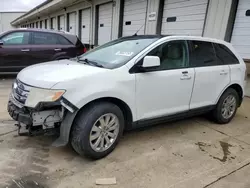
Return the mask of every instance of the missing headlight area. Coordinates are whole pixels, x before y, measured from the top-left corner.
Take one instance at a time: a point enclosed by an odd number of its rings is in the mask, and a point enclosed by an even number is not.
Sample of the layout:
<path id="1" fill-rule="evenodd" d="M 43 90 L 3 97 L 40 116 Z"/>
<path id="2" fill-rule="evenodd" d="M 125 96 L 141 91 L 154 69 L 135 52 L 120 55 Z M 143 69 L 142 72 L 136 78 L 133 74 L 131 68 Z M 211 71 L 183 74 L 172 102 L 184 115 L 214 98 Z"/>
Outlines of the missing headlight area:
<path id="1" fill-rule="evenodd" d="M 63 120 L 65 112 L 70 110 L 61 105 L 60 101 L 61 99 L 61 95 L 66 91 L 62 90 L 53 90 L 37 88 L 32 87 L 27 85 L 17 80 L 13 84 L 12 92 L 10 95 L 8 105 L 8 111 L 10 115 L 13 119 L 17 121 L 17 125 L 19 128 L 19 135 L 33 135 L 42 134 L 46 133 L 50 131 L 54 131 L 55 129 L 60 127 L 61 123 Z M 71 111 L 74 112 L 73 108 Z"/>

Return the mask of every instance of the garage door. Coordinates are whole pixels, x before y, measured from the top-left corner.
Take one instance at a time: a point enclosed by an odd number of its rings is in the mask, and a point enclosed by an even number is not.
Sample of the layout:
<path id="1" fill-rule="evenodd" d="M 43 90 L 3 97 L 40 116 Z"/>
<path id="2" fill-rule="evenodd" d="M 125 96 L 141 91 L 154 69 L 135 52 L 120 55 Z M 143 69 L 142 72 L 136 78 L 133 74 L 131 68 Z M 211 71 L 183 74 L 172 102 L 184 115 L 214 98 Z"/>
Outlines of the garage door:
<path id="1" fill-rule="evenodd" d="M 65 16 L 63 15 L 64 16 L 59 16 L 59 30 L 64 31 L 65 31 Z"/>
<path id="2" fill-rule="evenodd" d="M 55 17 L 51 19 L 51 29 L 53 30 L 57 30 L 56 23 L 56 18 Z"/>
<path id="3" fill-rule="evenodd" d="M 240 0 L 239 2 L 237 11 L 236 16 L 231 42 L 244 59 L 250 59 L 250 1 L 248 0 Z"/>
<path id="4" fill-rule="evenodd" d="M 208 0 L 165 0 L 164 5 L 163 15 L 162 22 L 161 34 L 168 35 L 189 35 L 202 36 L 204 25 L 207 7 L 208 5 Z"/>
<path id="5" fill-rule="evenodd" d="M 69 31 L 70 33 L 75 35 L 76 33 L 76 13 L 74 12 L 72 13 L 70 13 L 69 16 Z"/>
<path id="6" fill-rule="evenodd" d="M 98 45 L 104 44 L 105 43 L 111 40 L 112 19 L 113 5 L 112 3 L 105 3 L 107 4 L 100 5 L 99 8 L 98 32 Z"/>
<path id="7" fill-rule="evenodd" d="M 45 20 L 43 20 L 42 23 L 42 28 L 45 29 Z"/>
<path id="8" fill-rule="evenodd" d="M 90 8 L 82 10 L 81 15 L 82 16 L 81 19 L 81 39 L 82 43 L 86 44 L 90 44 L 90 25 L 91 13 L 91 9 Z"/>
<path id="9" fill-rule="evenodd" d="M 147 0 L 125 0 L 124 2 L 124 6 L 123 25 L 123 30 L 122 35 L 125 36 L 129 36 L 134 34 L 138 31 L 137 35 L 138 34 L 145 34 L 145 24 L 146 20 L 147 4 Z M 141 29 L 140 30 L 140 31 L 137 30 Z"/>

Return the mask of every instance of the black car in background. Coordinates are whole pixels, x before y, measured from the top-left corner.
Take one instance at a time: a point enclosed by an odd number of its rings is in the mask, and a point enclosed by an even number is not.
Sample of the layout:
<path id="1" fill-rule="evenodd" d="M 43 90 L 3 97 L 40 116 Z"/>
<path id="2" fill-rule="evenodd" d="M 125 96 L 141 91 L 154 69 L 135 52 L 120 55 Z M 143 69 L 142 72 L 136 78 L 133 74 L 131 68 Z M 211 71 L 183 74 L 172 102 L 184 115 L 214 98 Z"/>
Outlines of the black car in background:
<path id="1" fill-rule="evenodd" d="M 86 52 L 86 48 L 78 38 L 74 35 L 65 32 L 49 30 L 39 29 L 27 29 L 19 29 L 13 30 L 6 32 L 0 34 L 0 74 L 15 74 L 27 66 L 35 64 L 54 60 L 58 60 L 72 58 L 78 56 Z"/>

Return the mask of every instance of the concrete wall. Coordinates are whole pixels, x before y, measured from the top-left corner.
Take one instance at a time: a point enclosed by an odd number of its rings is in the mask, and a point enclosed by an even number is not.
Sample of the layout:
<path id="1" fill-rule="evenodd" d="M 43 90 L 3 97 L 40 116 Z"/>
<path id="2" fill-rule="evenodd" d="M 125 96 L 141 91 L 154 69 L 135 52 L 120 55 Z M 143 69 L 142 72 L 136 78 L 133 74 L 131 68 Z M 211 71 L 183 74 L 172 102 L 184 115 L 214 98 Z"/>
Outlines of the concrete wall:
<path id="1" fill-rule="evenodd" d="M 8 12 L 0 12 L 0 32 L 8 31 L 9 30 L 14 28 L 10 23 L 15 19 L 23 14 L 24 13 Z"/>

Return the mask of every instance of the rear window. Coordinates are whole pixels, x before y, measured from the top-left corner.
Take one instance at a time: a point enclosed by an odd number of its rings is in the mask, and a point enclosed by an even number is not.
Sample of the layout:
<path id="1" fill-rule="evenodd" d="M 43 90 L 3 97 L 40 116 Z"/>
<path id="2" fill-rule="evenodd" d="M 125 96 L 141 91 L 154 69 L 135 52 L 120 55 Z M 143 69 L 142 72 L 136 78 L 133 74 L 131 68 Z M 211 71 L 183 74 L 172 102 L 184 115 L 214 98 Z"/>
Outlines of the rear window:
<path id="1" fill-rule="evenodd" d="M 239 62 L 235 55 L 231 52 L 232 51 L 225 46 L 226 45 L 218 44 L 214 44 L 215 52 L 216 50 L 216 55 L 218 59 L 218 62 L 221 64 L 238 64 Z"/>
<path id="2" fill-rule="evenodd" d="M 212 43 L 211 42 L 199 41 L 190 41 L 190 65 L 193 67 L 200 67 L 209 66 L 213 66 L 217 65 L 217 62 L 214 48 Z"/>

